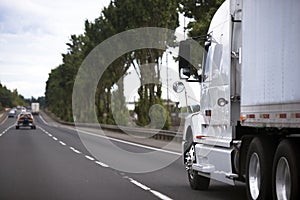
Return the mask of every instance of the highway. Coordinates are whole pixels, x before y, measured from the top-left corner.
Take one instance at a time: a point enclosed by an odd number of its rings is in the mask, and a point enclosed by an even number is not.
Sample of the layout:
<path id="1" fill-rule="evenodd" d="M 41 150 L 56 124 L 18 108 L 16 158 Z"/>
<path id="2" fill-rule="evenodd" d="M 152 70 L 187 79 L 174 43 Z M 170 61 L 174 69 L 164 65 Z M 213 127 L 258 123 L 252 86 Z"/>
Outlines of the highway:
<path id="1" fill-rule="evenodd" d="M 245 199 L 245 189 L 243 183 L 235 187 L 214 181 L 212 181 L 208 191 L 196 191 L 190 189 L 186 173 L 180 157 L 169 165 L 163 168 L 152 172 L 142 173 L 137 173 L 120 171 L 110 166 L 111 164 L 98 159 L 88 151 L 77 131 L 70 127 L 54 125 L 43 118 L 36 116 L 35 118 L 37 129 L 33 130 L 27 128 L 23 128 L 16 130 L 14 124 L 16 119 L 12 118 L 7 119 L 0 127 L 0 200 L 28 199 L 54 199 L 67 199 L 78 200 L 83 199 L 87 200 L 94 199 L 144 199 L 217 199 L 232 200 Z M 124 140 L 114 140 L 113 142 L 120 147 L 129 151 L 142 153 L 150 151 L 147 146 L 141 145 L 134 145 L 134 143 L 122 142 Z M 92 140 L 94 145 L 106 146 L 102 143 L 105 139 L 87 131 L 81 134 Z M 160 159 L 171 157 L 180 153 L 178 152 L 161 151 L 162 156 L 157 157 L 157 162 L 164 162 Z M 109 149 L 101 149 L 105 152 Z"/>

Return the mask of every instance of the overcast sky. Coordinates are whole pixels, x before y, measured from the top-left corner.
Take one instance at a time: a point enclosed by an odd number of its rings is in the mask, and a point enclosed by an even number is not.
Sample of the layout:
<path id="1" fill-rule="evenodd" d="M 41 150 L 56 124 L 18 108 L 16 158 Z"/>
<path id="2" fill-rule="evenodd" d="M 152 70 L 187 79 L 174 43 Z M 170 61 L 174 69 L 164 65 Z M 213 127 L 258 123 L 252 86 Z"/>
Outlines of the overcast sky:
<path id="1" fill-rule="evenodd" d="M 66 53 L 67 47 L 65 44 L 69 41 L 71 34 L 82 34 L 84 31 L 84 21 L 87 19 L 92 21 L 99 16 L 102 9 L 109 4 L 110 0 L 0 0 L 0 82 L 10 90 L 17 89 L 19 93 L 28 98 L 33 97 L 44 96 L 46 83 L 48 76 L 52 69 L 62 63 L 62 53 Z"/>
<path id="2" fill-rule="evenodd" d="M 19 94 L 23 95 L 26 98 L 44 96 L 45 88 L 49 72 L 63 62 L 61 53 L 66 53 L 67 49 L 66 43 L 69 42 L 71 34 L 82 34 L 84 31 L 84 21 L 87 19 L 91 21 L 100 16 L 102 9 L 109 5 L 110 0 L 0 0 L 0 82 L 10 90 L 17 89 Z M 183 34 L 183 16 L 180 14 L 180 21 L 182 26 L 175 31 Z M 169 60 L 170 63 L 177 72 L 177 64 L 173 63 Z"/>

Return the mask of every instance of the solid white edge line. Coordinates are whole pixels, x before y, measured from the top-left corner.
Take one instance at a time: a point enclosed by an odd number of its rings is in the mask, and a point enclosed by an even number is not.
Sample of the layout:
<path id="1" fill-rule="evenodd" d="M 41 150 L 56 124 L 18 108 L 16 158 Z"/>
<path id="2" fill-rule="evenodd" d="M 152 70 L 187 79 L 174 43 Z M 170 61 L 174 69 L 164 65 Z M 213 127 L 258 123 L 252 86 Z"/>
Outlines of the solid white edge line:
<path id="1" fill-rule="evenodd" d="M 99 161 L 95 161 L 95 163 L 103 167 L 104 167 L 108 168 L 109 166 L 108 165 L 103 163 Z"/>
<path id="2" fill-rule="evenodd" d="M 42 120 L 44 124 L 48 125 L 48 124 L 43 118 L 40 114 L 39 116 L 41 120 Z"/>
<path id="3" fill-rule="evenodd" d="M 68 128 L 70 129 L 87 134 L 98 137 L 111 140 L 114 141 L 135 146 L 147 149 L 158 151 L 171 154 L 176 155 L 177 155 L 181 156 L 182 154 L 180 153 L 167 150 L 157 148 L 143 145 L 135 143 L 122 140 L 113 138 L 106 136 L 99 135 L 85 131 L 79 130 L 77 130 L 73 128 Z"/>
<path id="4" fill-rule="evenodd" d="M 87 155 L 85 155 L 85 158 L 90 159 L 88 160 L 94 161 L 95 159 L 94 158 Z"/>

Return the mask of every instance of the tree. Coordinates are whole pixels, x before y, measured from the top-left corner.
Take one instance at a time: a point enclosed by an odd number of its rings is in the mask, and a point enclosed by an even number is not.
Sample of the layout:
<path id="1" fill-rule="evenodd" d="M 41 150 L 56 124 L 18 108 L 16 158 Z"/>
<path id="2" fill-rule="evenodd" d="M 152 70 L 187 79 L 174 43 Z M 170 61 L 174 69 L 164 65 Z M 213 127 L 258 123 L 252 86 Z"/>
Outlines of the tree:
<path id="1" fill-rule="evenodd" d="M 115 0 L 110 3 L 108 7 L 104 8 L 100 16 L 92 22 L 85 21 L 85 31 L 83 35 L 76 36 L 72 34 L 70 43 L 67 43 L 68 48 L 68 52 L 63 55 L 63 64 L 50 72 L 46 88 L 46 102 L 50 110 L 63 119 L 72 121 L 71 104 L 72 89 L 77 71 L 85 57 L 100 43 L 106 39 L 118 33 L 131 29 L 143 27 L 161 27 L 174 30 L 179 26 L 178 13 L 179 0 L 168 0 L 164 1 L 156 0 L 132 1 L 128 0 Z M 148 71 L 155 79 L 160 80 L 160 67 L 158 63 L 164 52 L 156 49 L 142 49 L 127 53 L 114 61 L 106 70 L 100 79 L 95 96 L 96 110 L 99 121 L 103 123 L 115 123 L 113 116 L 113 112 L 118 112 L 117 116 L 124 116 L 128 113 L 123 92 L 124 88 L 123 78 L 130 66 L 134 65 L 139 72 L 141 83 L 145 77 L 149 76 Z M 161 95 L 161 84 L 147 84 L 141 86 L 139 90 L 140 97 L 138 113 L 140 125 L 145 125 L 149 123 L 148 113 L 151 106 L 155 104 L 162 104 Z M 112 94 L 120 97 L 115 103 L 115 110 L 112 106 L 111 102 Z M 166 46 L 171 45 L 172 38 L 166 38 L 160 42 L 165 42 Z M 149 64 L 148 70 L 144 70 L 141 66 Z M 168 128 L 168 121 L 164 127 Z M 80 115 L 84 116 L 85 112 Z M 117 87 L 117 90 L 112 89 Z"/>
<path id="2" fill-rule="evenodd" d="M 27 104 L 23 96 L 19 95 L 17 89 L 15 89 L 12 91 L 11 91 L 4 86 L 0 83 L 0 110 L 4 109 L 5 108 L 10 108 L 15 107 L 19 105 L 26 106 Z"/>
<path id="3" fill-rule="evenodd" d="M 147 0 L 134 2 L 129 0 L 117 0 L 110 3 L 111 4 L 107 8 L 103 10 L 104 17 L 110 22 L 117 32 L 119 32 L 131 29 L 143 27 L 161 27 L 174 30 L 179 26 L 178 15 L 178 1 L 168 0 L 164 1 L 156 0 Z M 161 84 L 152 84 L 159 81 L 153 81 L 153 83 L 147 84 L 143 84 L 146 77 L 150 76 L 154 79 L 160 79 L 159 59 L 163 56 L 163 50 L 151 49 L 143 49 L 141 50 L 136 50 L 127 54 L 126 58 L 127 62 L 133 65 L 137 70 L 140 78 L 141 86 L 138 91 L 139 97 L 139 101 L 136 110 L 138 117 L 138 125 L 144 126 L 150 123 L 150 119 L 148 115 L 150 107 L 157 103 L 161 103 Z M 166 42 L 166 46 L 171 44 L 167 37 L 161 42 Z M 168 129 L 168 121 L 164 127 Z M 146 68 L 142 67 L 147 64 Z"/>
<path id="4" fill-rule="evenodd" d="M 187 28 L 189 31 L 189 36 L 191 37 L 203 35 L 206 35 L 209 27 L 210 22 L 214 14 L 224 1 L 225 0 L 181 0 L 180 2 L 181 6 L 182 4 L 181 11 L 184 15 L 186 17 L 194 19 L 194 21 L 189 22 Z"/>

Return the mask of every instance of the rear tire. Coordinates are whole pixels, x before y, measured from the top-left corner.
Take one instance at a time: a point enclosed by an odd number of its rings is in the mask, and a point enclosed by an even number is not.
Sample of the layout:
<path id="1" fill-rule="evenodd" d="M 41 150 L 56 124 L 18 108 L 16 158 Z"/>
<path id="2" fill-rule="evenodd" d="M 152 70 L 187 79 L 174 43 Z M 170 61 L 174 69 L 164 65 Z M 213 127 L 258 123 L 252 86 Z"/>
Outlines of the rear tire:
<path id="1" fill-rule="evenodd" d="M 246 176 L 247 198 L 252 199 L 267 200 L 272 199 L 272 189 L 271 185 L 272 181 L 272 166 L 274 154 L 275 149 L 274 144 L 269 138 L 257 137 L 252 140 L 250 144 L 246 160 Z"/>
<path id="2" fill-rule="evenodd" d="M 284 199 L 295 200 L 300 198 L 299 194 L 300 162 L 300 156 L 296 154 L 297 146 L 296 140 L 295 142 L 293 137 L 293 140 L 283 140 L 279 145 L 276 151 L 274 160 L 273 169 L 273 198 L 279 200 Z"/>
<path id="3" fill-rule="evenodd" d="M 16 126 L 16 129 L 19 129 L 19 126 Z"/>

